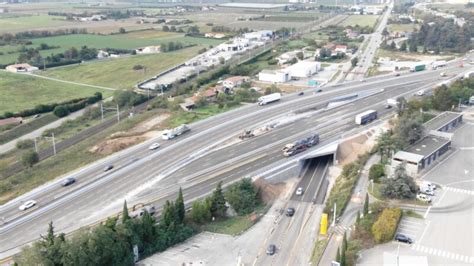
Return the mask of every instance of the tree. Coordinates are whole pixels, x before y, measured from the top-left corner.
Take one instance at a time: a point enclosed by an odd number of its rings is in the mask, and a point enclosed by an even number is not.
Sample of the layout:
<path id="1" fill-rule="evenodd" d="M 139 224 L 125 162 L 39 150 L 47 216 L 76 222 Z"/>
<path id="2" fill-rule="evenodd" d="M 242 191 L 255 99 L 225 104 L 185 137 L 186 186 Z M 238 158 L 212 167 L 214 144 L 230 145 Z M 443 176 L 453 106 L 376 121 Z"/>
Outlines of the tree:
<path id="1" fill-rule="evenodd" d="M 403 42 L 400 47 L 400 51 L 406 51 L 407 50 L 407 46 L 406 42 Z"/>
<path id="2" fill-rule="evenodd" d="M 388 28 L 384 28 L 382 32 L 382 35 L 386 38 L 389 34 L 388 30 L 386 29 Z"/>
<path id="3" fill-rule="evenodd" d="M 394 41 L 392 41 L 390 45 L 390 49 L 392 50 L 396 50 L 396 45 Z"/>
<path id="4" fill-rule="evenodd" d="M 414 53 L 418 52 L 417 51 L 417 47 L 416 42 L 412 41 L 410 42 L 409 43 L 409 52 Z"/>
<path id="5" fill-rule="evenodd" d="M 216 188 L 213 193 L 211 199 L 211 206 L 210 210 L 213 216 L 216 217 L 225 217 L 226 211 L 227 210 L 226 201 L 224 194 L 222 190 L 222 181 L 221 181 L 217 184 Z"/>
<path id="6" fill-rule="evenodd" d="M 340 262 L 341 260 L 340 248 L 338 246 L 336 257 L 336 262 Z"/>
<path id="7" fill-rule="evenodd" d="M 347 239 L 347 235 L 345 231 L 343 235 L 342 249 L 343 251 L 347 251 L 348 245 Z"/>
<path id="8" fill-rule="evenodd" d="M 119 28 L 119 33 L 122 34 L 126 33 L 126 30 L 122 27 Z"/>
<path id="9" fill-rule="evenodd" d="M 391 178 L 386 178 L 381 190 L 382 194 L 388 198 L 409 199 L 413 199 L 415 196 L 417 191 L 417 187 L 412 177 L 411 177 L 406 174 L 405 165 L 400 163 L 395 170 L 394 176 Z"/>
<path id="10" fill-rule="evenodd" d="M 166 25 L 165 24 L 162 28 L 163 31 L 165 32 L 169 32 L 170 30 L 170 28 Z"/>
<path id="11" fill-rule="evenodd" d="M 404 112 L 400 117 L 398 122 L 394 130 L 395 137 L 396 141 L 396 145 L 400 148 L 405 148 L 408 146 L 413 144 L 419 140 L 423 137 L 424 133 L 423 119 L 421 113 L 417 112 L 413 113 Z"/>
<path id="12" fill-rule="evenodd" d="M 132 69 L 136 71 L 144 69 L 145 67 L 142 65 L 136 64 L 138 65 L 134 65 Z"/>
<path id="13" fill-rule="evenodd" d="M 368 215 L 369 209 L 369 197 L 368 193 L 366 193 L 363 209 L 363 214 L 364 216 Z"/>
<path id="14" fill-rule="evenodd" d="M 359 58 L 356 57 L 352 58 L 351 63 L 352 67 L 356 67 L 358 63 L 358 59 Z"/>
<path id="15" fill-rule="evenodd" d="M 226 194 L 226 198 L 229 203 L 239 215 L 242 215 L 250 213 L 253 211 L 259 202 L 258 193 L 257 189 L 252 182 L 250 178 L 245 178 L 240 181 L 231 185 L 228 190 Z"/>
<path id="16" fill-rule="evenodd" d="M 178 223 L 182 223 L 184 222 L 185 214 L 185 208 L 183 196 L 181 187 L 180 187 L 177 200 L 176 199 L 175 206 L 176 210 L 177 218 Z"/>
<path id="17" fill-rule="evenodd" d="M 174 203 L 167 200 L 163 209 L 161 222 L 160 225 L 163 225 L 165 229 L 166 228 L 170 227 L 172 224 L 176 225 L 177 219 L 176 208 L 174 207 Z"/>
<path id="18" fill-rule="evenodd" d="M 358 209 L 356 216 L 356 225 L 359 225 L 360 223 L 360 212 Z"/>
<path id="19" fill-rule="evenodd" d="M 64 105 L 59 105 L 55 107 L 53 111 L 53 114 L 58 117 L 64 117 L 68 115 L 69 113 L 69 112 L 68 108 Z"/>
<path id="20" fill-rule="evenodd" d="M 341 255 L 340 266 L 346 266 L 346 251 L 343 249 L 342 248 Z"/>
<path id="21" fill-rule="evenodd" d="M 132 218 L 130 217 L 128 211 L 127 202 L 125 199 L 124 201 L 122 215 L 122 223 L 124 224 L 129 220 Z"/>
<path id="22" fill-rule="evenodd" d="M 22 164 L 27 167 L 31 167 L 38 162 L 39 162 L 39 156 L 37 152 L 33 151 L 28 151 L 22 154 L 21 160 Z"/>
<path id="23" fill-rule="evenodd" d="M 380 178 L 382 178 L 385 174 L 385 168 L 383 164 L 375 164 L 371 166 L 369 172 L 369 179 L 373 180 L 374 182 L 378 182 Z"/>
<path id="24" fill-rule="evenodd" d="M 191 216 L 194 222 L 198 223 L 202 223 L 210 221 L 212 216 L 211 211 L 210 203 L 210 199 L 206 198 L 205 200 L 197 201 L 193 203 L 191 212 Z"/>
<path id="25" fill-rule="evenodd" d="M 296 54 L 296 58 L 299 60 L 303 60 L 304 59 L 304 55 L 303 52 L 297 52 Z"/>

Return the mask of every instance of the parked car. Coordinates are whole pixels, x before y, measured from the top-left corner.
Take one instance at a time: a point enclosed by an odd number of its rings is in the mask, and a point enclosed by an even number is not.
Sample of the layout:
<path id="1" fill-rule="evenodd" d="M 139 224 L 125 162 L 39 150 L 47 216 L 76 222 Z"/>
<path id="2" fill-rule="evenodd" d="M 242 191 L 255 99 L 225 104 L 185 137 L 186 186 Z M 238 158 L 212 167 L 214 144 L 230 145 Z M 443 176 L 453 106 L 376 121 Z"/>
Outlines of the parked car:
<path id="1" fill-rule="evenodd" d="M 432 202 L 432 198 L 431 197 L 427 195 L 422 193 L 418 193 L 416 198 L 421 201 L 430 203 Z"/>
<path id="2" fill-rule="evenodd" d="M 24 211 L 33 207 L 36 205 L 36 201 L 34 200 L 30 200 L 23 203 L 23 204 L 19 206 L 19 210 Z"/>
<path id="3" fill-rule="evenodd" d="M 412 244 L 413 242 L 413 240 L 407 236 L 402 234 L 396 234 L 395 239 L 397 241 L 405 243 Z"/>
<path id="4" fill-rule="evenodd" d="M 158 143 L 154 143 L 149 146 L 149 150 L 154 150 L 160 147 L 160 144 Z"/>
<path id="5" fill-rule="evenodd" d="M 303 195 L 304 192 L 302 187 L 298 187 L 296 191 L 296 195 L 300 196 Z"/>
<path id="6" fill-rule="evenodd" d="M 104 168 L 104 172 L 106 172 L 114 168 L 114 166 L 113 165 L 109 165 Z"/>
<path id="7" fill-rule="evenodd" d="M 76 182 L 76 179 L 72 177 L 69 177 L 65 179 L 61 182 L 61 185 L 65 187 L 73 184 Z"/>
<path id="8" fill-rule="evenodd" d="M 274 244 L 270 244 L 267 249 L 266 252 L 267 255 L 274 255 L 276 251 L 276 246 Z"/>
<path id="9" fill-rule="evenodd" d="M 426 187 L 432 190 L 436 190 L 437 188 L 436 184 L 426 181 L 425 180 L 422 184 L 422 186 Z"/>
<path id="10" fill-rule="evenodd" d="M 290 217 L 294 215 L 295 211 L 295 209 L 291 207 L 289 208 L 287 208 L 286 212 L 286 216 Z"/>
<path id="11" fill-rule="evenodd" d="M 421 186 L 420 188 L 420 192 L 427 195 L 433 196 L 435 195 L 433 190 L 426 186 Z"/>

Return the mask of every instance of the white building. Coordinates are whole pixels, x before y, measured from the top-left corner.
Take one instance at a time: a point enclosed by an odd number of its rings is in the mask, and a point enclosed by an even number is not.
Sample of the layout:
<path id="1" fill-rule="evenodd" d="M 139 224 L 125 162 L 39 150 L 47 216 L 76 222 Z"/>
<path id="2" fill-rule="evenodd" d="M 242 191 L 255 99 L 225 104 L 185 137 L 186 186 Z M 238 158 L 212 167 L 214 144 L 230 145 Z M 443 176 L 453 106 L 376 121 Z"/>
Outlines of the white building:
<path id="1" fill-rule="evenodd" d="M 247 33 L 243 34 L 243 38 L 248 40 L 251 41 L 258 41 L 267 40 L 271 38 L 273 34 L 273 31 L 269 30 L 261 30 L 263 31 L 259 31 Z"/>
<path id="2" fill-rule="evenodd" d="M 320 69 L 320 64 L 319 62 L 311 61 L 299 61 L 297 63 L 286 68 L 285 71 L 289 73 L 291 77 L 296 77 L 303 78 L 310 77 L 317 73 Z"/>
<path id="3" fill-rule="evenodd" d="M 16 64 L 7 66 L 5 69 L 10 72 L 16 72 L 14 73 L 21 72 L 32 72 L 38 70 L 38 67 L 35 67 L 30 65 L 26 63 L 21 63 L 23 64 Z"/>
<path id="4" fill-rule="evenodd" d="M 283 83 L 288 81 L 292 79 L 289 72 L 285 70 L 263 70 L 258 74 L 259 78 L 259 81 L 262 81 L 276 83 Z"/>
<path id="5" fill-rule="evenodd" d="M 148 47 L 144 47 L 136 49 L 136 53 L 139 54 L 149 54 L 160 53 L 161 47 L 162 46 L 146 46 Z"/>

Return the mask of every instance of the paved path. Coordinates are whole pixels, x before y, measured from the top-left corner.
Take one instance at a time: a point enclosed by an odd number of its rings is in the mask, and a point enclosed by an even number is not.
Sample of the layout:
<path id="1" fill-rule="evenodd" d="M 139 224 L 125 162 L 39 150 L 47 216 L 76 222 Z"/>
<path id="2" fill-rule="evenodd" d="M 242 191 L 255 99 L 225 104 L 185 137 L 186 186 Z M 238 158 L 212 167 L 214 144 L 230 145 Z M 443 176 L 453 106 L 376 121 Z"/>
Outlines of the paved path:
<path id="1" fill-rule="evenodd" d="M 370 167 L 374 164 L 379 162 L 381 157 L 377 154 L 369 158 L 354 189 L 349 202 L 344 212 L 341 217 L 339 224 L 337 224 L 333 234 L 331 237 L 327 247 L 320 261 L 319 265 L 331 265 L 331 261 L 335 260 L 338 247 L 342 246 L 341 245 L 344 232 L 347 231 L 347 235 L 350 235 L 350 231 L 352 226 L 355 222 L 358 209 L 362 214 L 363 205 L 369 182 L 368 181 L 368 175 Z"/>

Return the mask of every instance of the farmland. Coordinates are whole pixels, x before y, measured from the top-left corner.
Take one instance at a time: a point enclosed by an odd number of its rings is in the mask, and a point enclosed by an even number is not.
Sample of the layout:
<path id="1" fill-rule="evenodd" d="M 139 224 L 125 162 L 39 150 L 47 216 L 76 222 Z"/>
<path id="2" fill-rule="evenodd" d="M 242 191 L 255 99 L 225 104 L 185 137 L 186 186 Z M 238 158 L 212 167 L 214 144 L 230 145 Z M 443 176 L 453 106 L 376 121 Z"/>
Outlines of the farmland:
<path id="1" fill-rule="evenodd" d="M 353 26 L 358 25 L 362 27 L 368 26 L 370 27 L 374 27 L 378 17 L 377 15 L 350 15 L 349 18 L 342 22 L 341 26 L 345 27 L 348 26 Z"/>
<path id="2" fill-rule="evenodd" d="M 94 61 L 79 65 L 70 66 L 47 70 L 41 74 L 46 76 L 65 80 L 109 87 L 120 89 L 126 89 L 131 88 L 139 82 L 145 79 L 153 76 L 169 68 L 185 61 L 196 55 L 200 47 L 196 46 L 173 52 L 150 55 L 139 55 L 113 59 L 102 61 Z M 146 71 L 133 71 L 133 66 L 139 64 L 146 67 Z"/>
<path id="3" fill-rule="evenodd" d="M 218 40 L 185 36 L 181 33 L 174 33 L 155 30 L 145 30 L 143 31 L 137 31 L 124 34 L 106 35 L 84 34 L 67 35 L 32 39 L 32 44 L 25 47 L 28 48 L 34 48 L 43 43 L 53 46 L 59 46 L 59 48 L 44 50 L 40 52 L 43 56 L 60 53 L 72 47 L 78 48 L 82 46 L 87 46 L 91 48 L 109 48 L 132 49 L 144 46 L 153 45 L 157 45 L 171 41 L 176 42 L 180 42 L 184 44 L 193 44 L 209 46 L 210 45 L 216 45 L 222 42 Z M 18 46 L 0 46 L 0 52 L 4 54 L 0 56 L 0 64 L 8 64 L 16 61 L 19 55 Z"/>
<path id="4" fill-rule="evenodd" d="M 12 112 L 34 107 L 39 104 L 43 104 L 64 101 L 76 98 L 91 96 L 96 92 L 101 92 L 106 97 L 111 95 L 111 91 L 83 86 L 64 83 L 38 78 L 26 75 L 16 74 L 0 71 L 0 98 L 2 99 L 0 102 L 0 113 L 4 113 L 6 111 L 10 111 Z"/>
<path id="5" fill-rule="evenodd" d="M 387 30 L 390 32 L 412 32 L 419 27 L 418 26 L 417 24 L 390 24 L 388 25 L 387 26 Z"/>

